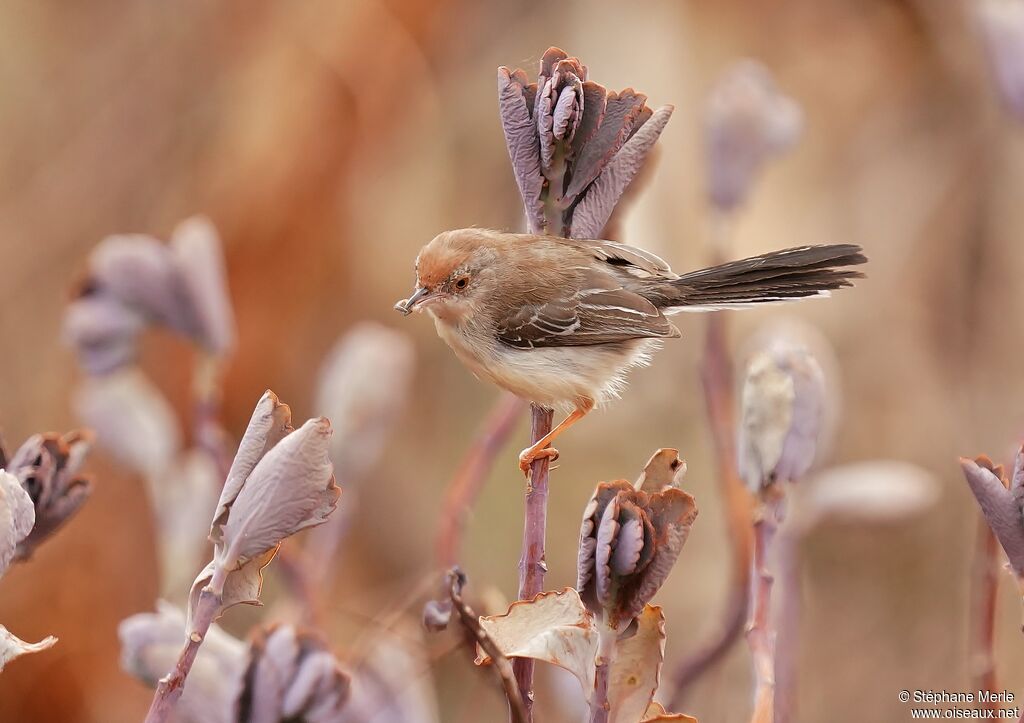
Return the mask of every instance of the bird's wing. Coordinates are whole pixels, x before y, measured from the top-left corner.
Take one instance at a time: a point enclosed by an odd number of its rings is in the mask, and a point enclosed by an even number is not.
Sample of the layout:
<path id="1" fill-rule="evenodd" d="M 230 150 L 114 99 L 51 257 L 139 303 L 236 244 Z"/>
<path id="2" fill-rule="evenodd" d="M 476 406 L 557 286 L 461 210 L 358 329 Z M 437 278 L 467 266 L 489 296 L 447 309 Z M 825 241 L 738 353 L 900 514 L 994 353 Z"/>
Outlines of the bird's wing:
<path id="1" fill-rule="evenodd" d="M 549 237 L 558 242 L 576 248 L 590 254 L 595 258 L 631 275 L 638 278 L 674 279 L 677 275 L 673 273 L 668 264 L 658 256 L 637 247 L 606 240 L 587 240 L 553 237 Z"/>
<path id="2" fill-rule="evenodd" d="M 676 337 L 680 333 L 651 302 L 639 295 L 620 287 L 612 288 L 589 288 L 564 297 L 548 299 L 543 303 L 520 306 L 497 320 L 497 339 L 510 347 L 525 349 L 548 347 L 599 345 L 641 338 Z"/>

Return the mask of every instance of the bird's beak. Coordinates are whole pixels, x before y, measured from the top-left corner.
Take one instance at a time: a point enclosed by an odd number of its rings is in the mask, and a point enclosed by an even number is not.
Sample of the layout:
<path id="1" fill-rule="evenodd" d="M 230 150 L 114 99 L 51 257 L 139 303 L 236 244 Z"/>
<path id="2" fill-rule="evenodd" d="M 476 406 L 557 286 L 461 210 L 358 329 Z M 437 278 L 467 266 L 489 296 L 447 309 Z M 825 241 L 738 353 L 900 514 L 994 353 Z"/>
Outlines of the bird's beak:
<path id="1" fill-rule="evenodd" d="M 430 293 L 425 287 L 418 287 L 408 299 L 400 300 L 394 305 L 394 309 L 407 316 L 413 311 L 416 304 L 417 304 Z"/>

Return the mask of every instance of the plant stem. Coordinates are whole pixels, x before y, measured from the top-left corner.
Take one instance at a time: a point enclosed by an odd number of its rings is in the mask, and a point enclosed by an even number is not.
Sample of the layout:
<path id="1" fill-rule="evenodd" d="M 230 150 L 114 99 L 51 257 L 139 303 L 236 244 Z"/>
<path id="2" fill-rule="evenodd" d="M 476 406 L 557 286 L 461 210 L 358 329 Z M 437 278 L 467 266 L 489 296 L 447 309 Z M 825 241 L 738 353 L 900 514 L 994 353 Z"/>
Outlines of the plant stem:
<path id="1" fill-rule="evenodd" d="M 448 487 L 436 544 L 436 555 L 439 566 L 450 567 L 458 562 L 464 537 L 467 518 L 499 453 L 505 445 L 514 428 L 525 402 L 511 394 L 505 393 L 500 397 L 459 466 Z"/>
<path id="2" fill-rule="evenodd" d="M 686 689 L 726 653 L 743 631 L 747 616 L 753 542 L 750 495 L 740 478 L 736 462 L 733 362 L 728 348 L 726 318 L 719 312 L 708 314 L 700 372 L 702 386 L 718 471 L 719 490 L 725 504 L 727 533 L 732 545 L 732 564 L 730 585 L 724 614 L 717 630 L 709 640 L 680 662 L 672 675 L 674 689 L 668 705 L 670 709 L 681 709 Z M 716 212 L 711 219 L 709 265 L 724 263 L 729 238 L 728 219 Z"/>
<path id="3" fill-rule="evenodd" d="M 802 596 L 799 549 L 800 534 L 790 523 L 784 523 L 779 532 L 775 547 L 775 558 L 778 571 L 778 585 L 781 595 L 778 605 L 777 627 L 775 642 L 774 681 L 775 685 L 774 702 L 774 723 L 789 723 L 795 719 L 797 670 L 799 658 L 799 630 L 802 611 Z"/>
<path id="4" fill-rule="evenodd" d="M 610 705 L 608 697 L 611 667 L 614 661 L 617 641 L 617 634 L 615 630 L 602 625 L 599 635 L 599 646 L 596 659 L 595 674 L 595 686 L 590 702 L 590 723 L 608 723 L 610 715 Z"/>
<path id="5" fill-rule="evenodd" d="M 223 587 L 227 572 L 224 567 L 218 565 L 209 584 L 201 590 L 193 618 L 191 619 L 186 641 L 173 670 L 159 682 L 144 723 L 162 723 L 169 718 L 177 701 L 183 693 L 186 678 L 193 664 L 200 647 L 211 625 L 221 608 L 223 593 Z"/>
<path id="6" fill-rule="evenodd" d="M 531 467 L 525 495 L 525 508 L 524 529 L 521 556 L 519 564 L 519 585 L 518 596 L 520 600 L 530 600 L 542 591 L 546 570 L 545 547 L 549 467 L 549 458 L 543 457 L 534 461 Z M 527 708 L 528 720 L 532 720 L 534 660 L 526 658 L 516 658 L 513 664 L 517 681 Z M 535 443 L 552 430 L 553 411 L 533 403 L 531 407 L 531 444 Z"/>
<path id="7" fill-rule="evenodd" d="M 775 633 L 771 626 L 770 612 L 773 578 L 768 568 L 767 559 L 776 530 L 776 502 L 772 497 L 778 493 L 773 485 L 761 489 L 754 521 L 754 540 L 750 594 L 750 620 L 747 630 L 747 638 L 752 657 L 755 680 L 754 710 L 751 723 L 773 723 L 775 681 L 774 676 Z"/>
<path id="8" fill-rule="evenodd" d="M 217 357 L 204 353 L 196 362 L 192 387 L 193 399 L 193 443 L 209 455 L 214 462 L 222 484 L 226 479 L 232 459 L 225 443 L 226 435 L 220 419 L 222 390 L 220 381 L 221 363 Z"/>
<path id="9" fill-rule="evenodd" d="M 995 536 L 983 516 L 979 521 L 972 570 L 972 618 L 974 625 L 970 638 L 970 670 L 974 690 L 997 691 L 994 651 L 995 633 L 995 622 L 998 586 L 998 562 L 999 548 Z M 998 709 L 996 701 L 989 700 L 982 703 L 983 709 Z"/>
<path id="10" fill-rule="evenodd" d="M 508 703 L 511 723 L 526 723 L 530 720 L 531 714 L 523 696 L 511 663 L 494 642 L 480 624 L 478 616 L 462 599 L 461 593 L 465 578 L 458 568 L 452 568 L 448 574 L 448 582 L 450 598 L 462 624 L 469 630 L 479 645 L 490 658 L 501 679 Z"/>

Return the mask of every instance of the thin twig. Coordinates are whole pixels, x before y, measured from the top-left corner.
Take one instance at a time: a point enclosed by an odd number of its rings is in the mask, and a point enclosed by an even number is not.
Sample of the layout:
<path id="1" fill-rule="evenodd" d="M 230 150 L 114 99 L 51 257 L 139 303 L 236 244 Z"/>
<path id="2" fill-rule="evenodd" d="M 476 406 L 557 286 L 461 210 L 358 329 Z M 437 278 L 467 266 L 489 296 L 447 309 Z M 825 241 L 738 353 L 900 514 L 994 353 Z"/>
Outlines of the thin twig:
<path id="1" fill-rule="evenodd" d="M 497 456 L 504 447 L 525 405 L 523 401 L 514 395 L 505 393 L 498 400 L 466 454 L 449 484 L 441 517 L 441 523 L 436 542 L 436 555 L 440 567 L 446 568 L 456 564 L 460 555 L 467 519 Z"/>
<path id="2" fill-rule="evenodd" d="M 219 358 L 204 353 L 196 362 L 192 386 L 193 400 L 193 443 L 207 454 L 216 466 L 218 476 L 222 484 L 226 480 L 232 461 L 232 457 L 227 444 L 227 436 L 221 420 L 221 363 Z"/>
<path id="3" fill-rule="evenodd" d="M 490 658 L 500 677 L 508 702 L 511 722 L 516 723 L 527 723 L 530 715 L 511 664 L 480 624 L 478 617 L 462 599 L 461 592 L 465 577 L 458 568 L 452 568 L 448 574 L 448 583 L 450 598 L 461 622 L 476 640 L 479 645 Z"/>
<path id="4" fill-rule="evenodd" d="M 995 625 L 998 585 L 998 564 L 999 548 L 996 538 L 985 519 L 981 518 L 979 522 L 972 569 L 972 618 L 974 625 L 970 638 L 970 672 L 973 680 L 972 689 L 994 692 L 998 691 L 994 658 Z M 987 699 L 982 701 L 983 709 L 999 709 L 996 700 Z"/>
<path id="5" fill-rule="evenodd" d="M 523 543 L 519 567 L 519 585 L 518 596 L 520 600 L 530 600 L 542 591 L 546 571 L 545 546 L 548 490 L 549 457 L 541 457 L 532 463 L 526 491 Z M 534 660 L 527 658 L 516 658 L 514 662 L 515 677 L 522 692 L 527 711 L 527 720 L 532 720 Z M 553 420 L 553 411 L 533 403 L 531 407 L 531 444 L 535 443 L 551 431 Z"/>
<path id="6" fill-rule="evenodd" d="M 159 682 L 144 723 L 162 723 L 169 719 L 177 701 L 183 693 L 185 682 L 201 645 L 214 619 L 221 608 L 223 596 L 223 587 L 227 572 L 223 566 L 217 566 L 209 584 L 201 590 L 194 616 L 191 620 L 185 644 L 172 671 Z"/>
<path id="7" fill-rule="evenodd" d="M 777 491 L 770 486 L 762 489 L 754 522 L 754 542 L 750 594 L 750 622 L 747 628 L 747 638 L 752 657 L 755 680 L 754 708 L 751 723 L 772 723 L 774 708 L 774 671 L 775 633 L 771 626 L 771 597 L 773 577 L 768 568 L 767 559 L 776 530 L 776 502 L 772 497 Z"/>

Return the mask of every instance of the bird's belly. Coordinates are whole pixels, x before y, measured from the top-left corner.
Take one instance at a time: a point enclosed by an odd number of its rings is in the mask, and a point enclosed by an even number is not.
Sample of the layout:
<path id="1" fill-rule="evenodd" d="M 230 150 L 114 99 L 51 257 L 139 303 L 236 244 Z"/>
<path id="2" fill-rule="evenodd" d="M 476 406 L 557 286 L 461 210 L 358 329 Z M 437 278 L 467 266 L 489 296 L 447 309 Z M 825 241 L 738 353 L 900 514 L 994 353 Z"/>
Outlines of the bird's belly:
<path id="1" fill-rule="evenodd" d="M 438 330 L 460 360 L 477 376 L 530 401 L 546 406 L 570 409 L 583 399 L 601 403 L 617 397 L 624 384 L 625 372 L 632 366 L 646 363 L 648 355 L 657 344 L 654 340 L 640 339 L 605 345 L 519 349 L 506 346 L 497 341 L 484 345 L 469 342 L 458 331 L 438 325 Z"/>

